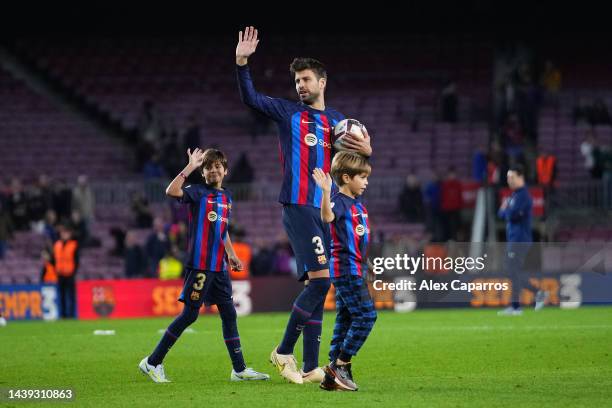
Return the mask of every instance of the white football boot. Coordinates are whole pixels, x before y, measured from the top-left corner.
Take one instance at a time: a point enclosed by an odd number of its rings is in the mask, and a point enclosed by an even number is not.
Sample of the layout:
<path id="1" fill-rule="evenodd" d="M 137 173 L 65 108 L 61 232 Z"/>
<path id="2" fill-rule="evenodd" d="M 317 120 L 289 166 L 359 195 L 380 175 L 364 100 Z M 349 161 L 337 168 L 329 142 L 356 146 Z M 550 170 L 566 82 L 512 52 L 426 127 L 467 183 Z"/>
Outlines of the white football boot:
<path id="1" fill-rule="evenodd" d="M 233 381 L 241 381 L 262 380 L 268 380 L 271 378 L 268 374 L 257 372 L 252 368 L 248 367 L 240 372 L 236 372 L 233 368 L 232 370 L 230 380 Z"/>
<path id="2" fill-rule="evenodd" d="M 290 382 L 297 384 L 303 384 L 303 380 L 302 375 L 297 368 L 297 362 L 295 358 L 292 354 L 286 355 L 278 354 L 276 346 L 270 356 L 270 362 L 276 366 L 279 371 L 280 375 L 286 379 Z"/>
<path id="3" fill-rule="evenodd" d="M 303 383 L 315 383 L 320 384 L 325 378 L 325 373 L 322 368 L 318 367 L 307 373 L 304 373 L 303 370 L 300 370 L 301 376 L 302 374 Z"/>
<path id="4" fill-rule="evenodd" d="M 154 382 L 159 383 L 167 383 L 172 382 L 166 378 L 164 370 L 163 364 L 158 364 L 160 365 L 155 366 L 148 364 L 148 355 L 140 362 L 139 367 L 143 374 L 148 375 Z"/>

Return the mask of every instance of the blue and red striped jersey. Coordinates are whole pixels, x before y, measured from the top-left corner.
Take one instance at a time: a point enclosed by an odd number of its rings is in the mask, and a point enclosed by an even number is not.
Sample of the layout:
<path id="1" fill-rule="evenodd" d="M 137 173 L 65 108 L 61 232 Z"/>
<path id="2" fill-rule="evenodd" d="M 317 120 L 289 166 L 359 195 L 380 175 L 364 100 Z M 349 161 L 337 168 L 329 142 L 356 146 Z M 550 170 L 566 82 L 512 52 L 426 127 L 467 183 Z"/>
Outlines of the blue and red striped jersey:
<path id="1" fill-rule="evenodd" d="M 342 193 L 338 192 L 331 197 L 332 211 L 335 217 L 330 225 L 331 235 L 330 268 L 330 277 L 336 277 L 347 275 L 364 276 L 367 272 L 367 255 L 370 233 L 368 213 L 363 203 Z"/>
<path id="2" fill-rule="evenodd" d="M 194 269 L 219 272 L 227 270 L 224 241 L 227 234 L 231 212 L 232 202 L 231 195 L 227 189 L 219 190 L 203 185 L 194 184 L 183 186 L 183 196 L 179 201 L 189 204 L 189 242 L 187 266 Z"/>
<path id="3" fill-rule="evenodd" d="M 329 172 L 331 168 L 332 148 L 333 144 L 332 137 L 333 126 L 346 117 L 329 106 L 323 111 L 316 110 L 303 103 L 268 97 L 257 92 L 254 87 L 248 66 L 237 66 L 237 73 L 240 93 L 242 101 L 247 105 L 265 115 L 277 123 L 279 132 L 279 144 L 280 156 L 283 174 L 283 181 L 279 197 L 279 201 L 284 204 L 310 205 L 319 209 L 323 191 L 317 186 L 312 177 L 312 173 L 315 168 L 321 168 L 325 172 Z"/>

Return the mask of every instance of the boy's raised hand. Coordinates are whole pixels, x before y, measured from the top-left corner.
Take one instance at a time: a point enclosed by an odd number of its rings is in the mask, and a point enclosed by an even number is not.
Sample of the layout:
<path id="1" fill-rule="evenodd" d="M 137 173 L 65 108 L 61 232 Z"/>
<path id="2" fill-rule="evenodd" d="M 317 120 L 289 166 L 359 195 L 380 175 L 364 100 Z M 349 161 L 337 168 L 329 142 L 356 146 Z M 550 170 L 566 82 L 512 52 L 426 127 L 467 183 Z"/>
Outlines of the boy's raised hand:
<path id="1" fill-rule="evenodd" d="M 201 149 L 197 148 L 196 147 L 192 153 L 190 148 L 187 150 L 187 154 L 189 159 L 189 166 L 193 169 L 191 170 L 195 170 L 200 167 L 203 163 L 204 157 L 204 153 Z"/>
<path id="2" fill-rule="evenodd" d="M 317 185 L 325 191 L 331 191 L 332 184 L 332 180 L 330 175 L 329 173 L 325 173 L 319 168 L 315 168 L 312 175 Z"/>

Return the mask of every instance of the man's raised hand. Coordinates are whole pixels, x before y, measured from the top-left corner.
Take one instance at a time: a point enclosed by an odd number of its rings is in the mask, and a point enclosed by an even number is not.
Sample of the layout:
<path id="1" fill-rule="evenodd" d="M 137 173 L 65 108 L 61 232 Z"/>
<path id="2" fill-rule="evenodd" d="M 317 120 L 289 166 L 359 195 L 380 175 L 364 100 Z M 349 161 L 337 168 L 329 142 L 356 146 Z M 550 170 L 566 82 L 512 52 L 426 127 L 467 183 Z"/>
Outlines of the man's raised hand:
<path id="1" fill-rule="evenodd" d="M 257 29 L 251 26 L 245 28 L 245 32 L 241 31 L 240 30 L 238 43 L 236 49 L 236 63 L 242 66 L 247 64 L 247 60 L 256 50 L 257 46 L 259 42 Z"/>

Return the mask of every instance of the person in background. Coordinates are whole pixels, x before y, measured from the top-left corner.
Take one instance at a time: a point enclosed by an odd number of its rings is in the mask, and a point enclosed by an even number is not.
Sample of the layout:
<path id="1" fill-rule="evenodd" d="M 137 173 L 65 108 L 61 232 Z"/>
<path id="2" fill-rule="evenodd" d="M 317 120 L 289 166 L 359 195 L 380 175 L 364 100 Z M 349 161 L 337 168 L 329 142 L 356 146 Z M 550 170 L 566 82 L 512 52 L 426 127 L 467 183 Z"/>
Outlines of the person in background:
<path id="1" fill-rule="evenodd" d="M 425 185 L 424 192 L 424 203 L 426 215 L 426 223 L 428 231 L 431 233 L 433 242 L 440 242 L 443 238 L 443 225 L 440 212 L 441 197 L 440 182 L 440 178 L 437 172 L 434 172 L 431 180 Z"/>
<path id="2" fill-rule="evenodd" d="M 507 175 L 508 185 L 512 191 L 512 195 L 503 202 L 498 212 L 498 216 L 506 222 L 506 250 L 504 264 L 505 272 L 510 275 L 512 282 L 512 305 L 497 314 L 505 316 L 515 316 L 522 315 L 522 310 L 520 306 L 520 294 L 523 287 L 535 293 L 535 311 L 540 310 L 543 306 L 548 297 L 548 293 L 537 288 L 528 280 L 521 276 L 525 261 L 533 241 L 532 230 L 532 209 L 533 203 L 525 182 L 524 170 L 519 164 L 510 168 Z"/>
<path id="3" fill-rule="evenodd" d="M 88 236 L 91 230 L 91 226 L 95 216 L 95 196 L 88 182 L 88 177 L 82 173 L 77 179 L 77 184 L 72 191 L 72 211 L 77 210 L 85 224 L 86 236 Z"/>
<path id="4" fill-rule="evenodd" d="M 484 184 L 487 182 L 487 172 L 488 158 L 486 153 L 486 149 L 482 146 L 478 146 L 478 147 L 474 153 L 472 161 L 472 178 L 479 183 Z"/>
<path id="5" fill-rule="evenodd" d="M 138 242 L 136 233 L 132 231 L 128 231 L 125 235 L 124 267 L 124 273 L 127 278 L 137 278 L 142 277 L 145 275 L 147 268 L 147 259 L 144 251 L 142 247 Z"/>
<path id="6" fill-rule="evenodd" d="M 442 217 L 444 224 L 444 241 L 451 240 L 456 242 L 461 222 L 461 210 L 463 205 L 462 192 L 462 187 L 461 183 L 457 178 L 454 167 L 450 167 L 448 171 L 446 179 L 441 183 L 440 194 L 441 198 L 440 205 Z"/>
<path id="7" fill-rule="evenodd" d="M 458 106 L 459 102 L 458 97 L 456 91 L 456 84 L 453 80 L 449 80 L 444 87 L 441 94 L 441 114 L 443 122 L 452 123 L 457 123 L 458 119 Z"/>
<path id="8" fill-rule="evenodd" d="M 58 283 L 60 310 L 60 316 L 63 318 L 76 318 L 76 276 L 79 266 L 79 244 L 74 238 L 70 226 L 66 224 L 62 224 L 59 228 L 59 233 L 60 239 L 56 241 L 53 247 L 53 254 L 55 270 L 58 276 Z"/>
<path id="9" fill-rule="evenodd" d="M 132 212 L 135 217 L 135 224 L 136 228 L 151 228 L 153 221 L 153 217 L 148 205 L 148 200 L 142 195 L 138 193 L 134 193 L 132 196 L 131 207 Z"/>
<path id="10" fill-rule="evenodd" d="M 418 178 L 412 173 L 407 176 L 405 184 L 398 200 L 398 207 L 404 219 L 409 222 L 422 222 L 424 218 L 423 193 Z"/>
<path id="11" fill-rule="evenodd" d="M 52 251 L 48 248 L 44 248 L 41 254 L 43 265 L 41 269 L 41 284 L 47 284 L 56 285 L 58 282 L 58 277 L 55 269 L 53 255 Z"/>
<path id="12" fill-rule="evenodd" d="M 179 279 L 182 275 L 183 270 L 183 266 L 180 260 L 180 252 L 177 246 L 172 246 L 169 252 L 160 260 L 159 265 L 159 280 L 168 280 Z"/>
<path id="13" fill-rule="evenodd" d="M 0 261 L 4 258 L 7 247 L 8 242 L 13 236 L 13 226 L 12 222 L 5 200 L 0 196 Z"/>
<path id="14" fill-rule="evenodd" d="M 146 242 L 146 252 L 148 267 L 147 276 L 154 277 L 158 276 L 158 269 L 160 260 L 165 257 L 167 253 L 170 249 L 170 245 L 168 237 L 165 231 L 164 221 L 160 218 L 156 217 L 153 223 L 153 231 L 149 236 Z"/>
<path id="15" fill-rule="evenodd" d="M 12 178 L 10 186 L 10 191 L 8 197 L 8 208 L 15 230 L 22 231 L 28 229 L 28 209 L 26 195 L 22 186 L 21 181 L 17 178 Z"/>

